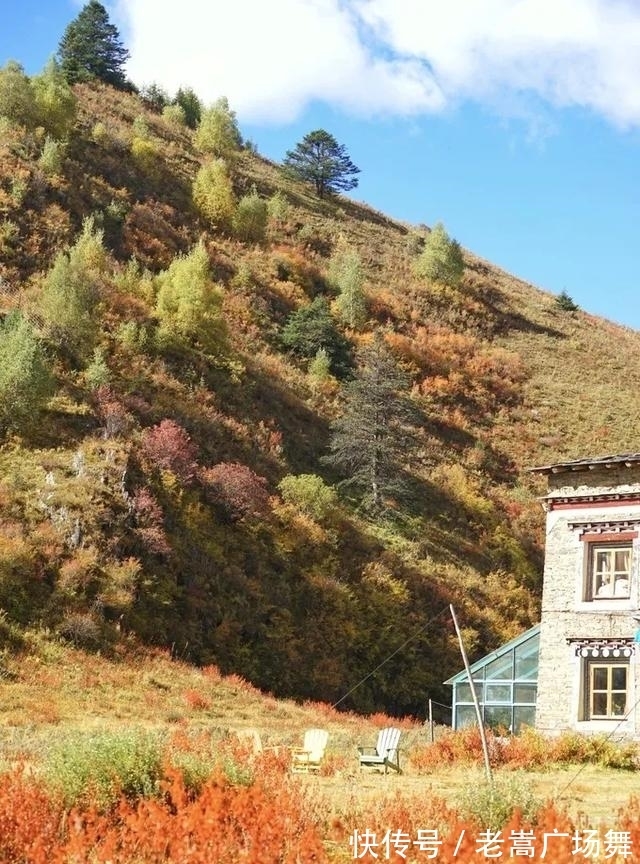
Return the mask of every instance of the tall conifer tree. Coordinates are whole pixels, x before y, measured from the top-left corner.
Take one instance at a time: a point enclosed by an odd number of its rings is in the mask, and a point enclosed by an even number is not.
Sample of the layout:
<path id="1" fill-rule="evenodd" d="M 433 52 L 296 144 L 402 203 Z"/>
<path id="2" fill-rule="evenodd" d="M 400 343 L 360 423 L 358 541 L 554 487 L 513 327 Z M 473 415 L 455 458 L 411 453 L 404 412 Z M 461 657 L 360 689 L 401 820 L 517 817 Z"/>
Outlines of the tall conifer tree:
<path id="1" fill-rule="evenodd" d="M 418 411 L 406 394 L 410 379 L 398 365 L 383 340 L 379 338 L 360 352 L 360 368 L 357 377 L 345 386 L 344 413 L 332 423 L 333 434 L 330 445 L 330 453 L 323 460 L 341 470 L 346 478 L 345 482 L 362 491 L 364 502 L 374 510 L 381 510 L 386 498 L 403 493 L 399 464 L 406 458 L 411 437 L 408 430 L 419 421 Z"/>
<path id="2" fill-rule="evenodd" d="M 94 79 L 98 79 L 119 89 L 130 89 L 131 86 L 127 80 L 123 68 L 129 57 L 129 52 L 122 44 L 118 30 L 110 21 L 106 10 L 103 5 L 95 0 L 90 0 L 76 17 L 67 27 L 58 48 L 58 57 L 62 71 L 69 83 L 75 83 Z"/>
<path id="3" fill-rule="evenodd" d="M 358 186 L 357 174 L 361 171 L 351 160 L 344 145 L 339 144 L 333 136 L 324 130 L 320 129 L 308 133 L 296 146 L 294 150 L 288 151 L 283 164 L 291 174 L 299 179 L 313 183 L 318 197 L 323 198 L 329 193 L 352 190 Z"/>

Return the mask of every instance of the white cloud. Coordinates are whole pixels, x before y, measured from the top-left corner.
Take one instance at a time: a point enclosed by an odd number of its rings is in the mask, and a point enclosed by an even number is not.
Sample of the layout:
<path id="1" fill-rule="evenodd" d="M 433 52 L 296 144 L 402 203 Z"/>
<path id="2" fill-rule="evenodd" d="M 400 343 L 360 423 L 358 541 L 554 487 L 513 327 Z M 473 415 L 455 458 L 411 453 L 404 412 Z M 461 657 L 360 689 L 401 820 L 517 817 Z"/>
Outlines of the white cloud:
<path id="1" fill-rule="evenodd" d="M 206 102 L 225 94 L 243 121 L 287 122 L 295 118 L 309 102 L 320 100 L 361 116 L 381 113 L 407 116 L 441 110 L 449 103 L 469 99 L 496 106 L 513 104 L 514 98 L 532 95 L 554 106 L 583 106 L 623 126 L 640 124 L 640 4 L 635 0 L 372 0 L 166 0 L 118 0 L 122 29 L 132 56 L 128 72 L 137 83 L 159 82 L 173 93 L 181 85 L 192 86 Z"/>

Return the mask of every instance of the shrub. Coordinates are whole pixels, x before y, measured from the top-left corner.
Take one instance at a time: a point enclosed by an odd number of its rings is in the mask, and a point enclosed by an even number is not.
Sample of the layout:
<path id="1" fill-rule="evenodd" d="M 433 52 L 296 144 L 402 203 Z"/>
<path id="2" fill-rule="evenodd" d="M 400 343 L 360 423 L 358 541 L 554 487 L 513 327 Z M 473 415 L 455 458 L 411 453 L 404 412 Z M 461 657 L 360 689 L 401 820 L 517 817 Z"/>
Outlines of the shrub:
<path id="1" fill-rule="evenodd" d="M 315 382 L 323 382 L 328 380 L 331 375 L 331 364 L 329 356 L 325 348 L 319 348 L 315 356 L 310 362 L 308 368 L 308 374 Z"/>
<path id="2" fill-rule="evenodd" d="M 162 117 L 167 123 L 173 126 L 182 127 L 186 126 L 186 117 L 184 109 L 179 104 L 171 104 L 165 106 L 162 111 Z"/>
<path id="3" fill-rule="evenodd" d="M 29 187 L 28 180 L 24 177 L 15 177 L 11 179 L 9 195 L 12 202 L 16 207 L 22 206 L 26 197 Z"/>
<path id="4" fill-rule="evenodd" d="M 235 112 L 230 109 L 228 101 L 225 97 L 221 97 L 209 108 L 202 112 L 199 124 L 194 134 L 193 142 L 196 149 L 204 153 L 208 153 L 216 157 L 229 158 L 241 147 L 241 138 L 237 123 Z"/>
<path id="5" fill-rule="evenodd" d="M 68 136 L 75 122 L 77 113 L 77 100 L 54 58 L 47 63 L 42 73 L 33 77 L 32 82 L 38 124 L 42 126 L 54 138 L 63 139 Z"/>
<path id="6" fill-rule="evenodd" d="M 174 259 L 169 268 L 157 277 L 158 290 L 155 311 L 160 324 L 158 339 L 161 345 L 198 345 L 212 354 L 224 350 L 226 331 L 221 313 L 221 294 L 211 281 L 209 256 L 202 241 L 187 255 L 181 255 Z"/>
<path id="7" fill-rule="evenodd" d="M 141 542 L 145 549 L 153 554 L 168 555 L 171 550 L 164 529 L 164 515 L 161 507 L 147 487 L 136 489 L 131 499 L 131 503 L 135 521 L 134 534 Z"/>
<path id="8" fill-rule="evenodd" d="M 159 168 L 159 152 L 157 146 L 149 138 L 138 135 L 134 135 L 131 144 L 131 152 L 134 163 L 142 173 L 153 179 L 157 176 Z"/>
<path id="9" fill-rule="evenodd" d="M 464 261 L 461 248 L 455 240 L 451 240 L 446 232 L 442 223 L 437 223 L 426 239 L 424 249 L 415 263 L 415 269 L 418 276 L 453 287 L 459 285 L 464 272 Z"/>
<path id="10" fill-rule="evenodd" d="M 62 796 L 66 806 L 95 803 L 103 810 L 115 803 L 121 794 L 131 799 L 154 795 L 159 792 L 162 773 L 162 741 L 158 734 L 129 728 L 113 732 L 104 731 L 68 733 L 53 743 L 46 753 L 43 769 L 44 780 L 51 789 Z"/>
<path id="11" fill-rule="evenodd" d="M 18 313 L 13 313 L 0 323 L 0 428 L 21 428 L 33 422 L 35 416 L 53 392 L 54 382 L 49 362 L 30 323 Z"/>
<path id="12" fill-rule="evenodd" d="M 94 351 L 93 361 L 87 367 L 84 374 L 85 381 L 90 389 L 94 390 L 108 383 L 110 378 L 110 371 L 104 356 L 104 352 L 97 347 Z"/>
<path id="13" fill-rule="evenodd" d="M 279 189 L 267 200 L 267 210 L 269 222 L 274 223 L 283 223 L 287 220 L 291 208 L 284 194 Z"/>
<path id="14" fill-rule="evenodd" d="M 232 223 L 236 204 L 233 192 L 233 188 L 224 161 L 220 159 L 215 159 L 202 166 L 194 179 L 192 190 L 193 201 L 199 213 L 213 228 L 222 229 L 228 229 Z"/>
<path id="15" fill-rule="evenodd" d="M 96 229 L 93 218 L 84 220 L 82 233 L 68 254 L 60 253 L 56 258 L 52 268 L 45 278 L 41 300 L 40 309 L 49 336 L 57 343 L 65 345 L 77 356 L 82 357 L 92 352 L 95 339 L 100 323 L 98 311 L 100 282 L 105 272 L 106 255 L 103 245 L 103 232 Z"/>
<path id="16" fill-rule="evenodd" d="M 58 628 L 59 635 L 64 639 L 72 643 L 75 647 L 90 650 L 94 650 L 100 647 L 102 640 L 102 632 L 100 624 L 96 619 L 94 615 L 88 612 L 69 612 L 63 618 Z"/>
<path id="17" fill-rule="evenodd" d="M 61 173 L 66 150 L 64 142 L 54 139 L 47 135 L 38 162 L 39 166 L 46 175 L 57 175 Z"/>
<path id="18" fill-rule="evenodd" d="M 148 348 L 150 340 L 148 332 L 146 328 L 134 321 L 127 321 L 120 324 L 115 334 L 116 340 L 125 348 L 133 352 L 143 352 Z"/>
<path id="19" fill-rule="evenodd" d="M 96 415 L 103 425 L 103 433 L 105 438 L 112 438 L 124 434 L 130 429 L 133 419 L 124 407 L 116 394 L 110 386 L 104 384 L 96 387 L 92 394 Z"/>
<path id="20" fill-rule="evenodd" d="M 109 133 L 106 126 L 103 122 L 100 121 L 95 123 L 91 131 L 91 138 L 97 145 L 102 147 L 107 148 L 111 140 Z"/>
<path id="21" fill-rule="evenodd" d="M 331 487 L 326 485 L 320 476 L 312 474 L 302 474 L 300 475 L 287 475 L 278 483 L 278 488 L 285 502 L 294 506 L 300 511 L 317 520 L 324 519 L 331 514 L 337 503 L 337 496 L 335 490 Z"/>
<path id="22" fill-rule="evenodd" d="M 525 774 L 510 773 L 494 776 L 493 782 L 471 779 L 465 790 L 458 798 L 458 805 L 463 818 L 468 819 L 485 829 L 498 830 L 508 822 L 516 811 L 520 812 L 524 821 L 529 823 L 535 820 L 544 803 L 532 793 L 529 780 Z"/>
<path id="23" fill-rule="evenodd" d="M 15 221 L 5 218 L 0 223 L 0 252 L 4 255 L 8 257 L 15 253 L 18 244 L 19 232 L 19 227 Z"/>
<path id="24" fill-rule="evenodd" d="M 245 465 L 238 463 L 231 463 L 223 462 L 201 472 L 201 478 L 204 485 L 210 492 L 214 500 L 222 505 L 233 519 L 240 519 L 250 515 L 262 515 L 267 512 L 269 504 L 269 497 L 265 478 L 258 475 Z"/>
<path id="25" fill-rule="evenodd" d="M 339 316 L 347 326 L 353 329 L 358 329 L 366 322 L 367 312 L 367 307 L 363 290 L 364 274 L 360 257 L 355 250 L 347 248 L 334 253 L 331 261 L 329 271 L 330 279 L 340 291 L 336 304 Z"/>
<path id="26" fill-rule="evenodd" d="M 37 115 L 35 97 L 31 83 L 22 66 L 17 62 L 10 60 L 0 70 L 0 116 L 8 118 L 11 122 L 20 124 L 28 128 L 34 128 Z"/>
<path id="27" fill-rule="evenodd" d="M 254 186 L 251 193 L 242 197 L 238 203 L 232 222 L 235 235 L 240 239 L 246 242 L 259 242 L 263 240 L 265 235 L 268 215 L 267 204 L 258 194 Z"/>
<path id="28" fill-rule="evenodd" d="M 168 470 L 172 472 L 184 483 L 189 483 L 194 479 L 196 468 L 197 445 L 192 441 L 186 430 L 174 421 L 169 419 L 164 419 L 157 425 L 144 431 L 142 438 L 142 448 L 145 455 L 153 466 L 162 470 Z"/>

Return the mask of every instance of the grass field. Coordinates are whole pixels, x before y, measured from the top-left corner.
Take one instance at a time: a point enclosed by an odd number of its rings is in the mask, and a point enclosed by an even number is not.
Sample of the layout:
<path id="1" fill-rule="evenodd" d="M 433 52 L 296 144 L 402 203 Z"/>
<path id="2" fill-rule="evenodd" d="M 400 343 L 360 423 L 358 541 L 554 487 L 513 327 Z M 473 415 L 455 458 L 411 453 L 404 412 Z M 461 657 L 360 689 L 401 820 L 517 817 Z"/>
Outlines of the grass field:
<path id="1" fill-rule="evenodd" d="M 177 733 L 184 736 L 206 735 L 215 745 L 248 730 L 257 730 L 265 748 L 276 748 L 286 762 L 288 748 L 300 744 L 305 728 L 324 726 L 330 734 L 326 763 L 320 776 L 296 776 L 291 780 L 303 788 L 327 810 L 338 813 L 400 795 L 410 798 L 441 799 L 456 807 L 486 783 L 481 763 L 425 766 L 418 758 L 430 745 L 430 730 L 419 720 L 399 720 L 380 715 L 369 717 L 339 712 L 326 705 L 279 700 L 262 693 L 237 676 L 221 676 L 215 668 L 198 669 L 171 659 L 166 653 L 140 652 L 137 658 L 108 659 L 66 647 L 33 632 L 26 653 L 5 656 L 0 681 L 0 737 L 3 768 L 24 760 L 36 771 L 50 749 L 70 735 L 147 730 L 169 738 Z M 569 765 L 545 765 L 526 771 L 500 767 L 495 769 L 495 778 L 510 778 L 541 801 L 552 800 L 580 824 L 615 823 L 619 811 L 639 789 L 637 772 L 576 763 Z M 358 769 L 357 745 L 374 743 L 379 729 L 390 723 L 402 726 L 402 776 Z"/>

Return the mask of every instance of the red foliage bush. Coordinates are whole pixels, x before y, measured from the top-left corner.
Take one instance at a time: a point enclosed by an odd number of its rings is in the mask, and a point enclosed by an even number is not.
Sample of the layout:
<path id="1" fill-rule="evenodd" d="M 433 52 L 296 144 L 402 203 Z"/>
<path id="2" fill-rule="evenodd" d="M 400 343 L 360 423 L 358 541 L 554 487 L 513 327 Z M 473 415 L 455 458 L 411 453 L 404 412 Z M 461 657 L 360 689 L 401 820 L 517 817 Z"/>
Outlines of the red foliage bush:
<path id="1" fill-rule="evenodd" d="M 157 468 L 173 472 L 183 483 L 187 484 L 193 481 L 197 468 L 197 446 L 192 440 L 184 428 L 174 421 L 169 419 L 164 419 L 158 424 L 144 431 L 142 438 L 142 449 L 148 460 Z"/>
<path id="2" fill-rule="evenodd" d="M 125 433 L 131 428 L 133 419 L 126 409 L 113 389 L 107 385 L 102 385 L 93 392 L 93 399 L 95 412 L 103 427 L 104 436 L 109 439 Z"/>
<path id="3" fill-rule="evenodd" d="M 184 692 L 184 700 L 187 706 L 192 710 L 197 711 L 206 710 L 210 708 L 211 704 L 210 700 L 196 690 L 190 689 Z"/>
<path id="4" fill-rule="evenodd" d="M 132 499 L 132 507 L 136 522 L 134 533 L 139 538 L 146 549 L 153 554 L 166 555 L 171 551 L 163 526 L 164 515 L 161 507 L 148 488 L 144 487 L 135 490 Z"/>
<path id="5" fill-rule="evenodd" d="M 100 814 L 94 811 L 70 813 L 69 835 L 64 846 L 65 861 L 108 861 L 114 864 L 128 864 L 143 861 L 147 864 L 206 864 L 213 862 L 240 861 L 250 864 L 275 864 L 279 862 L 316 864 L 327 861 L 319 833 L 307 817 L 302 798 L 294 788 L 283 782 L 275 790 L 260 780 L 250 786 L 234 786 L 219 778 L 209 781 L 196 797 L 189 796 L 179 772 L 170 771 L 162 799 L 144 799 L 133 803 L 122 800 L 114 813 Z"/>
<path id="6" fill-rule="evenodd" d="M 200 472 L 200 478 L 209 496 L 213 501 L 222 505 L 233 519 L 241 519 L 247 516 L 262 516 L 269 510 L 269 498 L 266 479 L 258 475 L 245 465 L 238 463 L 231 463 L 223 462 Z"/>

